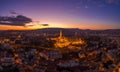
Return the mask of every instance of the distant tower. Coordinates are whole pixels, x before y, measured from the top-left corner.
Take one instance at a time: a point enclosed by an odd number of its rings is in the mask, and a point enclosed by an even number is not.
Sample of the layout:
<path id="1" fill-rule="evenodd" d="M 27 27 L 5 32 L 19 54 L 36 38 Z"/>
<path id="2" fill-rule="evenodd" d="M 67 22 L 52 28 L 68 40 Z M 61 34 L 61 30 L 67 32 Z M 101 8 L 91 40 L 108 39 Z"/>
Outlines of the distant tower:
<path id="1" fill-rule="evenodd" d="M 60 30 L 59 38 L 62 38 L 63 37 L 62 30 Z"/>

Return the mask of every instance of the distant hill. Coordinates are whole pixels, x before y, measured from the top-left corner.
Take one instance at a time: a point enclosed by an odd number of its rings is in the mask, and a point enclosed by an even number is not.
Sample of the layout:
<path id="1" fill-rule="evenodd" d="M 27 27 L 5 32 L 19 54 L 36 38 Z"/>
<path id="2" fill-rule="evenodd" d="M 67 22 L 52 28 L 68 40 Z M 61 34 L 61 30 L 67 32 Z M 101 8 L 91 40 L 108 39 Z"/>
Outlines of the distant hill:
<path id="1" fill-rule="evenodd" d="M 117 33 L 115 34 L 119 33 L 120 35 L 120 29 L 113 29 L 99 30 L 92 30 L 88 29 L 84 30 L 76 28 L 42 28 L 44 29 L 30 30 L 19 30 L 21 31 L 17 30 L 6 30 L 2 31 L 2 29 L 0 32 L 7 32 L 5 31 L 10 32 L 14 32 L 12 31 L 17 32 L 26 32 L 30 33 L 28 32 L 37 33 L 45 33 L 52 34 L 59 33 L 61 30 L 63 33 L 64 34 L 74 34 L 75 32 L 80 33 L 108 33 L 106 34 Z"/>

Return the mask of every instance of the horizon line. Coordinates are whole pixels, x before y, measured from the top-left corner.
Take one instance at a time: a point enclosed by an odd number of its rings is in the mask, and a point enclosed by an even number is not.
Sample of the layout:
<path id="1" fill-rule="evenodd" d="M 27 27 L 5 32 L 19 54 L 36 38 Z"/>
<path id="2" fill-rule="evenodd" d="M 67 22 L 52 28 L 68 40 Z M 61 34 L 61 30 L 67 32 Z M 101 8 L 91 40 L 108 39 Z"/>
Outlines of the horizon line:
<path id="1" fill-rule="evenodd" d="M 29 31 L 34 30 L 47 29 L 52 29 L 56 28 L 61 29 L 75 29 L 84 30 L 120 30 L 120 29 L 116 28 L 116 29 L 115 28 L 111 29 L 86 29 L 74 28 L 68 28 L 56 27 L 51 27 L 49 28 L 45 28 L 33 29 L 0 29 L 0 31 Z"/>

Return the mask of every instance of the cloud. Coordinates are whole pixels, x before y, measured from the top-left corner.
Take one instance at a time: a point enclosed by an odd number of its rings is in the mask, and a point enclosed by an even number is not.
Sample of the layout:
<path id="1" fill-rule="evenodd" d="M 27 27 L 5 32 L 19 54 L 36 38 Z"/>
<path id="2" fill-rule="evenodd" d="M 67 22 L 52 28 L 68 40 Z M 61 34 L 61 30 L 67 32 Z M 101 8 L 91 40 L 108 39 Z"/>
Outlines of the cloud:
<path id="1" fill-rule="evenodd" d="M 25 26 L 27 27 L 38 26 L 49 26 L 49 24 L 26 24 Z"/>
<path id="2" fill-rule="evenodd" d="M 25 26 L 26 23 L 28 23 L 32 22 L 32 19 L 22 15 L 16 15 L 18 16 L 13 17 L 15 16 L 11 17 L 3 16 L 0 16 L 0 24 L 2 25 L 6 25 L 19 26 Z"/>
<path id="3" fill-rule="evenodd" d="M 110 4 L 119 3 L 120 3 L 120 0 L 106 0 L 106 3 Z"/>
<path id="4" fill-rule="evenodd" d="M 102 7 L 109 4 L 120 4 L 120 0 L 79 0 L 79 2 L 77 4 L 77 8 L 82 7 L 86 8 L 90 7 L 88 8 L 94 7 L 98 6 L 96 7 Z"/>
<path id="5" fill-rule="evenodd" d="M 45 26 L 49 26 L 49 24 L 40 24 L 38 25 Z"/>

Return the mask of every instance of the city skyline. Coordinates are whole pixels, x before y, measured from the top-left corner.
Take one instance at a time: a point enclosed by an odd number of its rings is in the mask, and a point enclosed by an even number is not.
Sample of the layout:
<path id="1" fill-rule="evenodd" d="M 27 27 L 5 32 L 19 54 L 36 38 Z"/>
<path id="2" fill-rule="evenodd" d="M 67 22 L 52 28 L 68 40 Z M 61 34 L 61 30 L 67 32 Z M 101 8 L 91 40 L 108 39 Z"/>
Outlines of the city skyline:
<path id="1" fill-rule="evenodd" d="M 26 24 L 18 26 L 9 24 L 8 25 L 0 24 L 0 30 L 29 30 L 33 29 L 50 28 L 71 28 L 88 29 L 96 30 L 111 29 L 120 29 L 120 13 L 120 0 L 99 0 L 101 1 L 95 0 L 68 0 L 31 0 L 18 0 L 20 1 L 14 0 L 1 0 L 0 3 L 1 8 L 0 15 L 1 16 L 6 16 L 19 15 L 23 15 L 27 17 L 32 19 L 32 22 L 29 24 L 33 26 L 27 27 L 26 28 Z M 40 24 L 49 24 L 45 26 Z M 12 14 L 12 15 L 10 14 L 11 12 Z"/>

